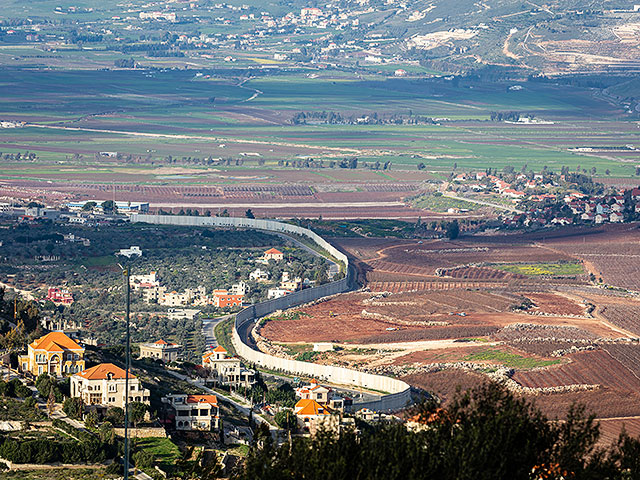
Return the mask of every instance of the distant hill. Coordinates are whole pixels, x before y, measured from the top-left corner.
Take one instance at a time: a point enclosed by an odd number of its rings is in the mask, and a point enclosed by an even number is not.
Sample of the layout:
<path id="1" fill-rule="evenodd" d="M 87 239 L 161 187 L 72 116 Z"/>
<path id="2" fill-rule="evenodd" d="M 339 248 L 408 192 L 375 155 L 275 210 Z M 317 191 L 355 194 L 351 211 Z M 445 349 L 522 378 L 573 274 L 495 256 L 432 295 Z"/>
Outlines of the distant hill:
<path id="1" fill-rule="evenodd" d="M 628 73 L 640 70 L 640 11 L 635 13 L 632 1 L 526 0 L 342 0 L 329 3 L 316 0 L 248 0 L 227 3 L 205 0 L 190 3 L 165 0 L 137 5 L 111 0 L 79 0 L 75 1 L 41 0 L 34 2 L 6 0 L 0 13 L 0 44 L 48 44 L 51 49 L 59 45 L 85 45 L 129 54 L 142 51 L 148 58 L 167 57 L 181 58 L 211 47 L 235 61 L 232 54 L 249 50 L 270 56 L 260 59 L 268 64 L 285 60 L 313 65 L 324 64 L 353 67 L 374 67 L 408 61 L 418 62 L 431 71 L 455 73 L 481 69 L 486 66 L 520 70 L 525 73 L 550 75 L 574 73 Z"/>
<path id="2" fill-rule="evenodd" d="M 380 46 L 381 50 L 403 52 L 428 64 L 441 64 L 466 70 L 484 64 L 511 66 L 548 74 L 578 72 L 605 72 L 640 69 L 640 12 L 634 12 L 634 3 L 618 1 L 590 2 L 567 0 L 559 0 L 543 2 L 499 0 L 476 1 L 472 0 L 422 0 L 405 2 L 384 1 L 386 9 L 374 21 L 367 35 L 371 38 L 397 35 L 400 41 Z M 407 8 L 395 7 L 404 2 Z"/>

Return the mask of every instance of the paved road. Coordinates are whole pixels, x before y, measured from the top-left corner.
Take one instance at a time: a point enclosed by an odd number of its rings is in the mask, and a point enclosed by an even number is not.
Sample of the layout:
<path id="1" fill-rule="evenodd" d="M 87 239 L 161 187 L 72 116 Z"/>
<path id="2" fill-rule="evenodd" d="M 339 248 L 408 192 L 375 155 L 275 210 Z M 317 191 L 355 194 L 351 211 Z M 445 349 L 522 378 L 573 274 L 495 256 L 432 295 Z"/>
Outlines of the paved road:
<path id="1" fill-rule="evenodd" d="M 203 319 L 203 324 L 202 329 L 203 335 L 205 339 L 205 345 L 210 348 L 214 348 L 219 345 L 216 339 L 214 331 L 217 324 L 225 320 L 234 316 L 233 314 L 223 316 L 212 319 Z"/>

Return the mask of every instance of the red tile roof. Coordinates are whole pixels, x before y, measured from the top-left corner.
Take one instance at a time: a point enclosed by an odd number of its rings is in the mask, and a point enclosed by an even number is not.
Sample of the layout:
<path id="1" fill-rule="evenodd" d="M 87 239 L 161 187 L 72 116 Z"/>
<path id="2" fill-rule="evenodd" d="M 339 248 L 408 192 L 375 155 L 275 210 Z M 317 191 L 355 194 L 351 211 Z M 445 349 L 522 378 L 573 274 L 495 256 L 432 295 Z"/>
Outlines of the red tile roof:
<path id="1" fill-rule="evenodd" d="M 312 399 L 301 399 L 296 403 L 295 407 L 295 411 L 296 415 L 305 416 L 330 415 L 331 411 L 328 407 L 320 405 L 319 403 Z"/>
<path id="2" fill-rule="evenodd" d="M 187 403 L 208 403 L 212 405 L 217 405 L 217 397 L 214 395 L 188 395 L 187 398 Z"/>
<path id="3" fill-rule="evenodd" d="M 107 379 L 109 372 L 112 376 L 112 379 L 124 379 L 126 374 L 125 370 L 111 363 L 103 363 L 78 373 L 76 374 L 86 379 L 93 380 L 98 380 Z M 129 373 L 129 379 L 136 378 L 133 374 Z"/>
<path id="4" fill-rule="evenodd" d="M 62 332 L 52 332 L 32 342 L 30 345 L 33 349 L 39 350 L 54 351 L 75 350 L 83 350 L 83 347 L 81 346 Z"/>

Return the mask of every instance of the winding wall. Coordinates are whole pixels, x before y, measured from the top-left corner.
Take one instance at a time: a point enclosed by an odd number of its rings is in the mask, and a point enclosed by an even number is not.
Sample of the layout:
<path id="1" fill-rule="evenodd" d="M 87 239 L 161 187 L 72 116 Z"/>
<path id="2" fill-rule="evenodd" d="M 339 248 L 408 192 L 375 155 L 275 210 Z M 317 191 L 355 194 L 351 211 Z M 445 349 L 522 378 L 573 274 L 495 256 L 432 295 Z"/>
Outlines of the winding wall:
<path id="1" fill-rule="evenodd" d="M 239 327 L 247 327 L 247 324 L 278 310 L 282 310 L 307 303 L 328 296 L 354 289 L 353 273 L 346 255 L 311 230 L 296 226 L 271 220 L 228 217 L 205 217 L 133 214 L 131 218 L 131 222 L 140 222 L 153 224 L 200 227 L 204 226 L 234 228 L 248 228 L 294 234 L 307 237 L 344 265 L 346 275 L 342 279 L 316 287 L 295 292 L 283 297 L 262 302 L 247 307 L 236 314 L 232 339 L 234 347 L 238 353 L 248 361 L 270 369 L 284 371 L 293 374 L 309 376 L 339 384 L 366 388 L 388 393 L 373 401 L 353 404 L 355 408 L 369 408 L 381 411 L 395 410 L 406 406 L 411 400 L 409 385 L 399 380 L 384 376 L 371 374 L 336 366 L 322 365 L 277 357 L 266 354 L 252 348 L 243 341 L 238 333 Z"/>

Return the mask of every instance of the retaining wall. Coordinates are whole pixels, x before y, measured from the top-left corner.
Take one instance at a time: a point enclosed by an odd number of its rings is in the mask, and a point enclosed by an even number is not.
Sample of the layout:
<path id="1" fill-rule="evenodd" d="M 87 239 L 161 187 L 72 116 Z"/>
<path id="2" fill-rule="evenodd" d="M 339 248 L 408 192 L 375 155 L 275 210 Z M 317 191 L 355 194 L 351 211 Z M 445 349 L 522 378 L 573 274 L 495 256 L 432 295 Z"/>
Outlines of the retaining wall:
<path id="1" fill-rule="evenodd" d="M 232 340 L 237 353 L 248 361 L 269 369 L 284 371 L 293 374 L 309 376 L 339 384 L 370 389 L 388 393 L 373 401 L 354 403 L 354 409 L 368 408 L 380 411 L 396 410 L 405 407 L 411 400 L 409 385 L 399 380 L 384 376 L 371 374 L 336 366 L 322 365 L 277 357 L 255 350 L 243 342 L 238 333 L 238 328 L 278 310 L 283 310 L 300 305 L 328 296 L 349 291 L 352 283 L 352 275 L 347 256 L 311 230 L 297 226 L 270 220 L 227 217 L 207 217 L 152 215 L 135 214 L 131 216 L 131 222 L 184 226 L 204 226 L 234 228 L 249 228 L 295 234 L 307 237 L 343 264 L 346 273 L 343 279 L 316 287 L 295 292 L 288 295 L 249 306 L 236 314 Z"/>

